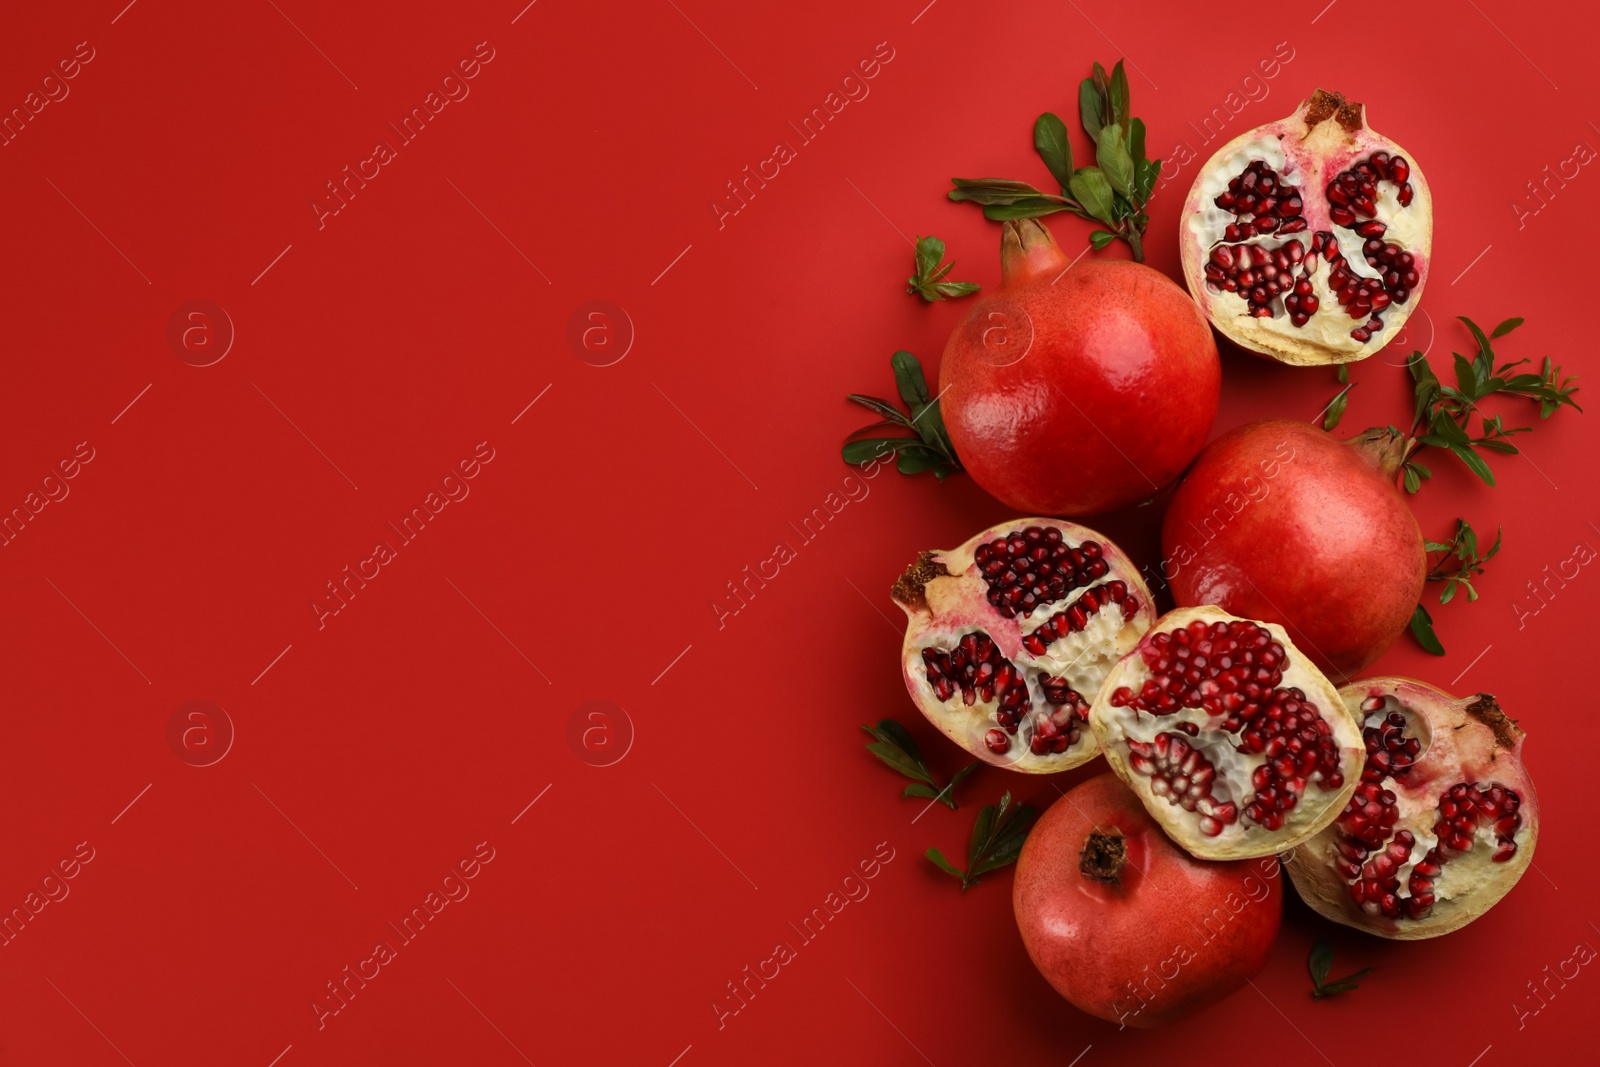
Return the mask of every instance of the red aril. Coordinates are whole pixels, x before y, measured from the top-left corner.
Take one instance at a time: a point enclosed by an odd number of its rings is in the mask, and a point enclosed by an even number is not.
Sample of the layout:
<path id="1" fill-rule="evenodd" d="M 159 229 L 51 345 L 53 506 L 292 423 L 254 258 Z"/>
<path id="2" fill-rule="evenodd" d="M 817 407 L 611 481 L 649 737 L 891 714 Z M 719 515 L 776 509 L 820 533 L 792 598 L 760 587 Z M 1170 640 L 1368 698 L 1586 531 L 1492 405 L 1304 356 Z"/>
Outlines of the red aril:
<path id="1" fill-rule="evenodd" d="M 1197 861 L 1175 845 L 1142 807 L 1137 797 L 1112 775 L 1102 775 L 1073 788 L 1047 810 L 1030 832 L 1018 859 L 1013 890 L 1014 915 L 1031 960 L 1056 991 L 1083 1011 L 1125 1026 L 1151 1028 L 1180 1019 L 1224 998 L 1262 970 L 1279 928 L 1282 908 L 1281 878 L 1276 857 L 1226 863 Z"/>
<path id="2" fill-rule="evenodd" d="M 1021 513 L 1076 516 L 1103 512 L 1145 499 L 1179 476 L 1205 442 L 1218 405 L 1220 368 L 1215 342 L 1193 301 L 1166 276 L 1142 264 L 1112 259 L 1073 259 L 1059 249 L 1042 222 L 1023 220 L 1005 223 L 1002 244 L 1002 285 L 978 298 L 948 340 L 940 366 L 941 413 L 963 466 L 984 489 Z"/>
<path id="3" fill-rule="evenodd" d="M 1403 678 L 1372 678 L 1340 690 L 1351 710 L 1362 717 L 1367 754 L 1356 792 L 1336 822 L 1293 852 L 1287 865 L 1299 893 L 1311 907 L 1329 919 L 1393 939 L 1422 939 L 1454 931 L 1479 917 L 1509 892 L 1531 863 L 1538 835 L 1538 800 L 1522 762 L 1523 731 L 1502 712 L 1492 695 L 1480 694 L 1460 700 L 1425 683 Z"/>
<path id="4" fill-rule="evenodd" d="M 1353 792 L 1364 755 L 1359 727 L 1332 685 L 1275 624 L 1264 624 L 1205 607 L 1180 609 L 1161 617 L 1133 650 L 1111 669 L 1094 701 L 1089 721 L 1113 771 L 1137 793 L 1155 820 L 1190 853 L 1204 859 L 1236 859 L 1271 855 L 1306 841 L 1336 819 Z"/>
<path id="5" fill-rule="evenodd" d="M 1180 223 L 1180 244 L 1188 287 L 1214 326 L 1240 346 L 1283 362 L 1300 365 L 1350 362 L 1371 355 L 1394 337 L 1420 299 L 1431 259 L 1431 193 L 1411 155 L 1366 125 L 1364 106 L 1319 89 L 1292 115 L 1244 133 L 1219 149 L 1196 175 Z"/>
<path id="6" fill-rule="evenodd" d="M 1086 721 L 1091 702 L 1111 664 L 1135 644 L 1154 618 L 1152 597 L 1131 561 L 1113 544 L 1092 530 L 1059 520 L 1032 517 L 994 526 L 950 551 L 924 551 L 893 587 L 892 594 L 909 617 L 901 661 L 908 692 L 923 714 L 958 745 L 987 762 L 1031 773 L 1049 773 L 1072 768 L 1094 757 L 1099 749 Z"/>
<path id="7" fill-rule="evenodd" d="M 1283 625 L 1322 670 L 1341 683 L 1377 659 L 1406 628 L 1420 599 L 1427 574 L 1423 536 L 1395 481 L 1406 440 L 1388 428 L 1372 429 L 1343 442 L 1311 424 L 1272 419 L 1235 428 L 1208 446 L 1172 497 L 1163 524 L 1164 572 L 1178 605 L 1215 605 L 1230 613 Z"/>

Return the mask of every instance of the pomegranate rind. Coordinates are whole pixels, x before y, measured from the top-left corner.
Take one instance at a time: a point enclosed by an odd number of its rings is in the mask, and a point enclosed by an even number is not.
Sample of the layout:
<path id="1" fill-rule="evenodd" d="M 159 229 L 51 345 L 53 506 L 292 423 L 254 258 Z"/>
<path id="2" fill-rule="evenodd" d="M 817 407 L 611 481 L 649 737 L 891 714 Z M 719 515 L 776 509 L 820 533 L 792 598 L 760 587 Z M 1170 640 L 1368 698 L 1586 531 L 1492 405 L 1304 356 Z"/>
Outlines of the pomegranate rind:
<path id="1" fill-rule="evenodd" d="M 1359 723 L 1341 698 L 1337 689 L 1276 623 L 1241 619 L 1214 607 L 1181 608 L 1160 617 L 1137 646 L 1124 656 L 1106 677 L 1091 707 L 1089 723 L 1113 772 L 1138 795 L 1149 813 L 1175 841 L 1199 859 L 1232 860 L 1268 856 L 1291 849 L 1319 834 L 1339 817 L 1355 790 L 1365 754 Z M 1198 815 L 1155 794 L 1150 778 L 1135 771 L 1130 762 L 1130 731 L 1154 734 L 1172 730 L 1179 721 L 1194 722 L 1202 734 L 1226 739 L 1209 758 L 1226 760 L 1229 781 L 1245 780 L 1245 786 L 1231 789 L 1228 798 L 1242 810 L 1252 794 L 1247 780 L 1254 769 L 1267 762 L 1266 756 L 1234 751 L 1232 734 L 1221 730 L 1222 715 L 1209 716 L 1203 709 L 1186 708 L 1176 714 L 1157 716 L 1112 704 L 1111 695 L 1122 686 L 1138 692 L 1151 673 L 1142 656 L 1143 647 L 1155 633 L 1172 633 L 1195 622 L 1252 622 L 1266 629 L 1289 656 L 1279 688 L 1298 688 L 1332 728 L 1343 782 L 1336 788 L 1324 788 L 1320 782 L 1310 781 L 1282 827 L 1275 831 L 1252 823 L 1242 815 L 1214 837 L 1200 832 Z"/>
<path id="2" fill-rule="evenodd" d="M 1364 105 L 1343 102 L 1342 97 L 1319 90 L 1288 117 L 1245 132 L 1220 147 L 1196 174 L 1180 217 L 1179 238 L 1186 285 L 1208 320 L 1224 335 L 1244 349 L 1292 366 L 1323 365 L 1358 361 L 1373 355 L 1396 337 L 1419 304 L 1428 279 L 1433 228 L 1431 188 L 1412 154 L 1366 125 Z M 1391 303 L 1382 313 L 1383 327 L 1362 344 L 1349 333 L 1363 321 L 1347 317 L 1327 281 L 1330 270 L 1325 262 L 1310 278 L 1322 310 L 1304 327 L 1294 327 L 1286 314 L 1261 319 L 1250 315 L 1246 301 L 1234 292 L 1216 292 L 1208 288 L 1203 270 L 1216 243 L 1206 238 L 1216 209 L 1212 202 L 1233 176 L 1255 159 L 1267 160 L 1286 180 L 1304 190 L 1308 230 L 1294 236 L 1308 244 L 1313 231 L 1324 230 L 1338 237 L 1341 251 L 1357 275 L 1371 274 L 1360 253 L 1363 240 L 1354 230 L 1326 221 L 1326 187 L 1333 178 L 1378 151 L 1404 156 L 1410 166 L 1408 181 L 1415 191 L 1410 205 L 1401 209 L 1392 182 L 1379 184 L 1379 218 L 1392 227 L 1385 237 L 1413 255 L 1419 280 L 1404 304 Z M 1317 98 L 1343 103 L 1341 109 L 1313 122 L 1307 121 L 1328 109 Z M 1244 242 L 1273 250 L 1284 242 L 1268 236 Z"/>
<path id="3" fill-rule="evenodd" d="M 984 762 L 1024 773 L 1047 774 L 1072 769 L 1098 756 L 1100 747 L 1092 730 L 1084 723 L 1079 741 L 1062 753 L 1036 754 L 1030 750 L 1033 713 L 1025 716 L 1004 753 L 993 753 L 985 742 L 986 732 L 997 727 L 994 701 L 965 705 L 960 695 L 941 702 L 929 681 L 922 656 L 923 647 L 951 648 L 962 635 L 980 630 L 989 635 L 1004 658 L 1025 669 L 1033 709 L 1041 707 L 1035 675 L 1040 671 L 1066 679 L 1087 704 L 1093 700 L 1102 679 L 1116 661 L 1133 648 L 1155 620 L 1153 598 L 1133 562 L 1111 541 L 1092 529 L 1058 519 L 1037 517 L 1012 520 L 986 529 L 954 549 L 923 552 L 893 589 L 893 597 L 909 618 L 900 656 L 903 676 L 910 697 L 927 720 L 960 747 Z M 1076 547 L 1087 541 L 1097 542 L 1108 565 L 1107 575 L 1068 592 L 1065 597 L 1033 612 L 1031 616 L 1006 617 L 987 601 L 987 587 L 973 558 L 979 546 L 1028 527 L 1060 529 L 1064 541 Z M 1108 606 L 1095 614 L 1096 627 L 1054 642 L 1043 656 L 1030 654 L 1023 646 L 1024 637 L 1084 593 L 1115 581 L 1125 582 L 1128 596 L 1138 598 L 1138 610 L 1129 618 Z"/>
<path id="4" fill-rule="evenodd" d="M 1430 830 L 1439 797 L 1456 782 L 1501 785 L 1519 794 L 1521 824 L 1514 837 L 1516 852 L 1508 861 L 1495 864 L 1482 827 L 1470 853 L 1453 855 L 1434 884 L 1436 900 L 1430 915 L 1421 919 L 1393 919 L 1368 913 L 1355 903 L 1334 864 L 1339 832 L 1335 825 L 1282 858 L 1298 893 L 1311 908 L 1327 919 L 1389 939 L 1418 940 L 1442 936 L 1475 921 L 1507 895 L 1532 863 L 1539 835 L 1538 796 L 1522 762 L 1523 732 L 1500 712 L 1494 698 L 1482 693 L 1459 700 L 1428 683 L 1406 677 L 1377 677 L 1353 683 L 1339 690 L 1352 713 L 1362 718 L 1361 703 L 1371 697 L 1388 697 L 1427 721 L 1428 742 L 1405 779 L 1385 778 L 1383 786 L 1395 793 L 1399 815 L 1395 829 L 1409 829 L 1419 838 L 1411 857 L 1422 857 L 1435 840 Z"/>

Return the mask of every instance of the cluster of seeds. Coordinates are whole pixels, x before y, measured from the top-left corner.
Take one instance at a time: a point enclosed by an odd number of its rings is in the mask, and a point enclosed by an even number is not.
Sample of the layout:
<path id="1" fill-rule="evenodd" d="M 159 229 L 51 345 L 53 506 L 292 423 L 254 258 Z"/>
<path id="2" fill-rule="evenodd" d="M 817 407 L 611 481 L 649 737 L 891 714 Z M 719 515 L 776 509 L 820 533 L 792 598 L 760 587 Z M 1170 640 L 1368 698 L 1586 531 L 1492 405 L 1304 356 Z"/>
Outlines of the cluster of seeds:
<path id="1" fill-rule="evenodd" d="M 928 681 L 940 701 L 948 701 L 959 691 L 965 704 L 969 706 L 980 700 L 985 703 L 999 699 L 998 716 L 1002 725 L 1013 730 L 1029 706 L 1029 699 L 1022 672 L 1002 655 L 990 636 L 979 630 L 962 635 L 952 651 L 946 652 L 929 647 L 921 650 Z"/>
<path id="2" fill-rule="evenodd" d="M 1303 231 L 1308 227 L 1302 215 L 1304 205 L 1298 188 L 1286 180 L 1264 161 L 1258 160 L 1251 163 L 1229 182 L 1228 188 L 1213 200 L 1216 206 L 1232 213 L 1235 219 L 1225 227 L 1224 241 L 1235 242 L 1258 236 L 1277 234 L 1285 235 Z"/>
<path id="3" fill-rule="evenodd" d="M 1214 248 L 1204 270 L 1208 283 L 1214 290 L 1235 292 L 1245 299 L 1251 315 L 1257 317 L 1272 317 L 1274 299 L 1281 295 L 1295 325 L 1303 326 L 1320 306 L 1310 279 L 1317 263 L 1315 255 L 1307 256 L 1305 244 L 1291 239 L 1273 250 L 1260 245 L 1237 246 L 1219 245 Z"/>
<path id="4" fill-rule="evenodd" d="M 1109 570 L 1098 542 L 1088 541 L 1076 547 L 1066 544 L 1058 528 L 1033 526 L 978 546 L 973 557 L 988 587 L 987 600 L 1005 617 L 1028 616 L 1039 607 L 1061 599 L 1069 592 L 1104 576 Z"/>
<path id="5" fill-rule="evenodd" d="M 1440 798 L 1432 831 L 1438 841 L 1413 868 L 1402 894 L 1399 875 L 1416 844 L 1416 836 L 1406 829 L 1389 836 L 1398 818 L 1395 794 L 1381 785 L 1386 779 L 1407 777 L 1420 751 L 1420 740 L 1407 736 L 1405 716 L 1393 711 L 1363 731 L 1368 754 L 1357 791 L 1338 820 L 1335 868 L 1348 883 L 1351 899 L 1370 914 L 1397 918 L 1426 919 L 1436 900 L 1433 889 L 1447 861 L 1472 849 L 1479 823 L 1491 820 L 1497 837 L 1493 862 L 1506 862 L 1516 853 L 1515 835 L 1521 824 L 1519 795 L 1514 791 L 1492 784 L 1476 788 L 1467 782 L 1454 785 Z M 1369 715 L 1383 709 L 1383 697 L 1373 697 L 1361 705 Z"/>
<path id="6" fill-rule="evenodd" d="M 1343 785 L 1338 746 L 1331 726 L 1299 688 L 1280 688 L 1288 653 L 1266 628 L 1247 620 L 1207 623 L 1197 621 L 1182 629 L 1152 635 L 1140 651 L 1150 674 L 1137 694 L 1125 686 L 1111 693 L 1110 704 L 1159 715 L 1174 714 L 1185 708 L 1197 708 L 1222 719 L 1219 729 L 1237 734 L 1236 750 L 1268 757 L 1252 774 L 1254 796 L 1244 809 L 1251 821 L 1273 831 L 1280 828 L 1312 779 L 1324 790 L 1337 790 Z M 1194 793 L 1194 775 L 1182 770 L 1182 761 L 1156 761 L 1134 750 L 1145 759 L 1132 761 L 1136 771 L 1164 779 L 1171 799 Z M 1238 816 L 1232 805 L 1212 798 L 1213 813 L 1201 823 L 1202 831 L 1213 836 Z M 1206 790 L 1193 799 L 1209 798 L 1212 775 L 1206 775 Z M 1170 734 L 1169 747 L 1182 738 Z"/>
<path id="7" fill-rule="evenodd" d="M 1397 200 L 1403 208 L 1411 203 L 1415 192 L 1409 183 L 1410 167 L 1405 158 L 1380 151 L 1337 176 L 1326 186 L 1326 194 L 1330 203 L 1330 219 L 1338 226 L 1354 227 L 1359 219 L 1372 219 L 1376 215 L 1377 181 L 1388 180 L 1397 185 Z"/>
<path id="8" fill-rule="evenodd" d="M 1238 810 L 1235 804 L 1218 800 L 1210 791 L 1216 775 L 1215 766 L 1182 734 L 1163 731 L 1147 743 L 1129 739 L 1130 765 L 1134 771 L 1151 778 L 1151 792 L 1173 804 L 1200 815 L 1199 828 L 1207 836 L 1218 836 L 1226 824 L 1237 822 Z M 1179 726 L 1192 737 L 1198 732 L 1194 723 L 1183 723 Z"/>
<path id="9" fill-rule="evenodd" d="M 1138 598 L 1129 594 L 1126 583 L 1119 579 L 1083 592 L 1068 608 L 1054 614 L 1036 629 L 1023 638 L 1023 646 L 1033 655 L 1043 655 L 1053 641 L 1084 629 L 1091 617 L 1108 604 L 1120 605 L 1124 619 L 1131 619 L 1141 607 Z"/>

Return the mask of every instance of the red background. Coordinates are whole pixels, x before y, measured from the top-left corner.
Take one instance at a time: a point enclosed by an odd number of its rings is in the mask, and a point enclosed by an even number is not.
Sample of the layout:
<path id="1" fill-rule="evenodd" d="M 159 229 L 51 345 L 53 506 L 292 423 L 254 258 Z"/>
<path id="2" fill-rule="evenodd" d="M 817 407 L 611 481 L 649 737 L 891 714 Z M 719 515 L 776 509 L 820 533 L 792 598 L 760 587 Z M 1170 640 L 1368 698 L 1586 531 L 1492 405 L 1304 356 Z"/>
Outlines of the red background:
<path id="1" fill-rule="evenodd" d="M 944 236 L 963 279 L 996 284 L 998 227 L 943 197 L 951 174 L 1044 178 L 1029 132 L 1039 110 L 1070 112 L 1089 62 L 1125 54 L 1152 153 L 1211 152 L 1189 128 L 1281 47 L 1292 55 L 1228 124 L 1225 137 L 1287 112 L 1316 85 L 1345 90 L 1422 163 L 1436 194 L 1435 273 L 1407 337 L 1357 368 L 1345 431 L 1406 417 L 1405 351 L 1426 346 L 1440 371 L 1469 340 L 1453 316 L 1529 319 L 1501 350 L 1593 374 L 1588 290 L 1600 179 L 1586 166 L 1534 215 L 1525 185 L 1599 140 L 1592 15 L 1578 4 L 1457 3 L 1296 5 L 1224 18 L 1191 4 L 660 3 L 244 4 L 111 0 L 10 10 L 0 43 L 0 105 L 9 112 L 82 40 L 95 56 L 0 154 L 5 232 L 0 504 L 9 512 L 85 440 L 95 456 L 0 554 L 0 600 L 6 612 L 0 907 L 15 908 L 83 841 L 95 855 L 0 953 L 0 1063 L 568 1064 L 1233 1062 L 1229 1040 L 1308 1063 L 1364 1060 L 1381 1033 L 1437 1064 L 1577 1063 L 1600 981 L 1588 968 L 1539 1006 L 1526 987 L 1599 935 L 1586 807 L 1593 775 L 1594 701 L 1569 664 L 1593 659 L 1587 567 L 1531 615 L 1525 585 L 1599 539 L 1593 414 L 1564 411 L 1526 438 L 1526 458 L 1495 457 L 1496 490 L 1442 459 L 1414 507 L 1429 536 L 1447 535 L 1455 515 L 1507 536 L 1475 602 L 1435 610 L 1446 659 L 1401 642 L 1376 668 L 1497 694 L 1524 726 L 1545 815 L 1536 867 L 1501 907 L 1466 931 L 1428 944 L 1391 944 L 1329 927 L 1292 901 L 1276 954 L 1253 988 L 1167 1033 L 1118 1032 L 1060 1001 L 1030 967 L 1013 927 L 1007 871 L 964 894 L 920 856 L 930 844 L 960 853 L 977 807 L 1009 788 L 1042 805 L 1095 766 L 1053 782 L 980 771 L 957 814 L 896 797 L 901 782 L 864 753 L 858 723 L 892 715 L 912 725 L 941 774 L 963 762 L 914 715 L 895 668 L 900 626 L 886 587 L 920 547 L 949 546 L 1008 514 L 966 479 L 880 477 L 721 629 L 711 602 L 841 484 L 840 437 L 869 419 L 843 393 L 891 393 L 887 356 L 908 347 L 930 368 L 961 309 L 903 295 L 913 234 Z M 884 41 L 894 52 L 869 89 L 721 229 L 708 203 Z M 484 440 L 495 457 L 419 537 L 320 630 L 312 602 Z M 1227 350 L 1219 431 L 1263 416 L 1313 417 L 1337 390 L 1332 370 L 1290 370 Z M 709 1005 L 883 841 L 894 857 L 824 932 L 722 1028 Z M 312 1002 L 484 840 L 494 861 L 321 1030 Z M 310 202 L 485 40 L 495 58 L 322 229 Z M 637 335 L 624 360 L 596 368 L 566 342 L 574 309 L 599 298 L 624 307 Z M 168 319 L 192 299 L 225 308 L 237 337 L 222 361 L 195 368 L 168 346 Z M 237 735 L 222 761 L 194 767 L 167 740 L 174 709 L 194 699 L 224 707 Z M 625 708 L 633 746 L 609 767 L 569 737 L 568 720 L 591 699 Z M 1376 967 L 1358 993 L 1313 1003 L 1303 963 L 1314 938 L 1335 942 L 1335 971 Z M 1175 215 L 1197 160 L 1157 195 L 1149 261 L 1176 277 Z M 1150 510 L 1099 524 L 1144 561 L 1157 552 Z M 1059 215 L 1050 223 L 1064 246 L 1081 247 L 1089 226 Z"/>

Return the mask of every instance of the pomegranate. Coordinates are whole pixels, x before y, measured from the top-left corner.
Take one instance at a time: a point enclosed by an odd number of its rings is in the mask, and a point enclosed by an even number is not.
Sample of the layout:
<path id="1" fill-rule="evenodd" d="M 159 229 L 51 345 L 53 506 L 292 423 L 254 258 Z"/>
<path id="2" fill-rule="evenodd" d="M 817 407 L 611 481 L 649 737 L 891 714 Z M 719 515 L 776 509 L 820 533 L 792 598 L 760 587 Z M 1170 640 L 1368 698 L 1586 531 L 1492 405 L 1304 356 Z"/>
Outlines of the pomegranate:
<path id="1" fill-rule="evenodd" d="M 1523 732 L 1486 693 L 1459 700 L 1421 681 L 1393 677 L 1362 680 L 1340 691 L 1352 711 L 1363 717 L 1366 758 L 1357 790 L 1336 822 L 1292 854 L 1287 867 L 1303 900 L 1326 918 L 1389 938 L 1418 939 L 1442 935 L 1472 922 L 1506 895 L 1531 864 L 1538 835 L 1538 801 L 1522 761 Z"/>
<path id="2" fill-rule="evenodd" d="M 1050 807 L 1031 830 L 1018 859 L 1013 888 L 1014 915 L 1031 960 L 1055 990 L 1081 1010 L 1124 1026 L 1151 1028 L 1182 1018 L 1225 997 L 1263 969 L 1280 925 L 1283 893 L 1277 857 L 1221 863 L 1198 862 L 1175 845 L 1118 779 L 1108 773 L 1078 785 Z"/>
<path id="3" fill-rule="evenodd" d="M 1073 264 L 1037 219 L 1006 221 L 1002 234 L 1002 286 L 980 297 L 947 342 L 940 369 L 941 413 L 958 456 L 981 487 L 1021 513 L 1076 516 L 1102 512 L 1143 500 L 1176 478 L 1204 445 L 1217 409 L 1221 370 L 1215 342 L 1193 302 L 1164 275 L 1144 265 L 1120 260 L 1092 260 Z"/>
<path id="4" fill-rule="evenodd" d="M 1364 754 L 1359 725 L 1330 682 L 1295 647 L 1280 626 L 1238 618 L 1214 608 L 1183 608 L 1161 617 L 1133 650 L 1112 668 L 1093 703 L 1089 720 L 1113 771 L 1135 791 L 1167 833 L 1197 858 L 1221 860 L 1265 856 L 1288 849 L 1310 838 L 1334 821 L 1354 792 Z"/>
<path id="5" fill-rule="evenodd" d="M 953 741 L 985 761 L 1031 773 L 1050 773 L 1075 767 L 1098 754 L 1098 746 L 1086 723 L 1091 701 L 1112 664 L 1135 644 L 1154 620 L 1153 598 L 1130 560 L 1111 542 L 1089 529 L 1059 520 L 1036 518 L 1011 521 L 983 531 L 953 551 L 924 551 L 891 589 L 909 618 L 902 651 L 902 667 L 908 690 L 921 712 Z"/>
<path id="6" fill-rule="evenodd" d="M 1180 241 L 1188 289 L 1217 328 L 1241 347 L 1295 365 L 1342 363 L 1366 358 L 1390 341 L 1419 301 L 1429 270 L 1432 228 L 1430 190 L 1419 168 L 1400 146 L 1366 126 L 1364 106 L 1320 88 L 1289 117 L 1250 130 L 1221 147 L 1198 173 L 1181 216 Z"/>
<path id="7" fill-rule="evenodd" d="M 1377 659 L 1407 627 L 1426 582 L 1427 565 L 1422 534 L 1395 481 L 1407 444 L 1402 434 L 1376 427 L 1343 442 L 1310 425 L 1283 419 L 1244 425 L 1219 438 L 1204 451 L 1171 500 L 1163 524 L 1163 570 L 1178 605 L 1215 605 L 1231 613 L 1280 624 L 1289 630 L 1320 668 L 1341 683 Z"/>

